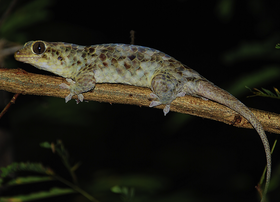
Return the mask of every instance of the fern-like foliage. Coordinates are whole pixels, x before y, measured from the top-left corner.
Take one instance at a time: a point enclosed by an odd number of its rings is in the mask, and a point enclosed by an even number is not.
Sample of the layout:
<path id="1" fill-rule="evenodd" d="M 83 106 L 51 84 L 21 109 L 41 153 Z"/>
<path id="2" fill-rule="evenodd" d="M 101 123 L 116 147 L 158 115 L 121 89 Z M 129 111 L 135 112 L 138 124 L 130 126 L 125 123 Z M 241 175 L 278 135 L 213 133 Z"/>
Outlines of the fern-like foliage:
<path id="1" fill-rule="evenodd" d="M 26 162 L 28 163 L 20 162 L 16 162 L 11 164 L 6 167 L 0 168 L 0 187 L 6 186 L 6 187 L 19 185 L 23 185 L 33 183 L 43 182 L 53 180 L 57 180 L 63 183 L 70 188 L 66 188 L 54 187 L 47 191 L 41 191 L 29 194 L 20 195 L 5 197 L 0 197 L 0 202 L 15 201 L 29 201 L 48 198 L 49 197 L 75 193 L 80 193 L 90 201 L 95 202 L 99 202 L 97 200 L 77 185 L 77 180 L 76 176 L 74 172 L 77 168 L 79 164 L 73 165 L 75 166 L 70 166 L 68 153 L 62 142 L 63 141 L 58 140 L 56 144 L 52 143 L 44 142 L 40 145 L 45 148 L 51 149 L 53 153 L 57 153 L 61 158 L 63 163 L 71 174 L 73 183 L 63 178 L 58 175 L 52 170 L 50 168 L 46 167 L 39 163 L 34 163 Z M 43 174 L 42 176 L 34 176 L 18 177 L 13 180 L 13 173 L 28 172 Z"/>
<path id="2" fill-rule="evenodd" d="M 256 88 L 253 89 L 253 90 L 246 86 L 244 86 L 248 89 L 254 94 L 246 97 L 257 97 L 255 96 L 267 97 L 276 99 L 280 99 L 280 93 L 278 89 L 274 87 L 273 87 L 275 92 L 276 93 L 274 93 L 269 90 L 262 88 L 262 90 L 260 90 Z"/>

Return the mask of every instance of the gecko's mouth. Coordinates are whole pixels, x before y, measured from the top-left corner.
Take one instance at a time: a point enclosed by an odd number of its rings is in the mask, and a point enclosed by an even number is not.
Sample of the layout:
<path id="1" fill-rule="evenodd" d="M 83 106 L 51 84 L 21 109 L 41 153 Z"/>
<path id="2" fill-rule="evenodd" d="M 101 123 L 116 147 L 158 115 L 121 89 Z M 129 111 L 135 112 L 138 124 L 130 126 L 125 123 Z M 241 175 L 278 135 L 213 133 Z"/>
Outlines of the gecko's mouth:
<path id="1" fill-rule="evenodd" d="M 16 53 L 15 51 L 14 58 L 18 61 L 24 62 L 28 60 L 33 60 L 37 58 L 35 55 L 35 57 L 33 56 L 24 55 L 19 52 L 21 51 L 17 51 Z"/>

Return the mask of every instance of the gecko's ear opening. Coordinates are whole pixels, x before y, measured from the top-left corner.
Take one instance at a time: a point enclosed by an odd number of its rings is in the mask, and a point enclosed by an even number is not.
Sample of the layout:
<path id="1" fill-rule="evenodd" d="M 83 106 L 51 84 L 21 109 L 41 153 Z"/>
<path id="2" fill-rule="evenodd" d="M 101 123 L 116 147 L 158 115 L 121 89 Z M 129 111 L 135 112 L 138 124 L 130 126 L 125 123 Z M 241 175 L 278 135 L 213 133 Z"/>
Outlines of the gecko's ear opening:
<path id="1" fill-rule="evenodd" d="M 36 54 L 41 54 L 45 52 L 46 48 L 45 43 L 41 41 L 36 41 L 38 42 L 34 42 L 34 44 L 32 46 L 32 51 Z"/>

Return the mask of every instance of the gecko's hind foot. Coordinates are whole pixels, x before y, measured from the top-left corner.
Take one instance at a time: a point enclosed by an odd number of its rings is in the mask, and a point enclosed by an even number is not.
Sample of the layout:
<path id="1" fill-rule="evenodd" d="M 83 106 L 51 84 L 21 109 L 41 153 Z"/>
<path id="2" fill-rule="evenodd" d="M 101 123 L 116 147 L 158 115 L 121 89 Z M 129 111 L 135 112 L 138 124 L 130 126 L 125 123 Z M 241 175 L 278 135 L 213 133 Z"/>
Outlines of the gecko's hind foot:
<path id="1" fill-rule="evenodd" d="M 149 106 L 150 107 L 152 107 L 157 106 L 162 104 L 162 102 L 158 101 L 152 101 Z M 170 110 L 170 104 L 167 104 L 163 110 L 164 116 L 166 116 L 166 115 Z M 150 95 L 151 98 L 155 98 L 158 99 L 158 96 L 156 94 L 152 93 Z M 180 94 L 183 96 L 185 95 L 185 92 L 184 95 L 182 94 L 184 93 Z"/>

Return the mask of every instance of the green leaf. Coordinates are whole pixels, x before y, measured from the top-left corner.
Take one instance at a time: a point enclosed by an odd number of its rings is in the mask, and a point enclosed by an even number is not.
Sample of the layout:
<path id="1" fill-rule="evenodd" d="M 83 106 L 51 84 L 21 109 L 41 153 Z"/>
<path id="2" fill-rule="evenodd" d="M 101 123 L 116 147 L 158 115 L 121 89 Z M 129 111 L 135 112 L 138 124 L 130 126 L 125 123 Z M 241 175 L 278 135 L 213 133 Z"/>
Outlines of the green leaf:
<path id="1" fill-rule="evenodd" d="M 245 86 L 245 87 L 251 91 L 254 95 L 246 96 L 249 97 L 253 97 L 257 96 L 266 97 L 278 99 L 280 99 L 280 94 L 278 89 L 274 87 L 275 94 L 269 90 L 262 88 L 263 91 L 260 90 L 256 88 L 253 89 L 255 90 L 251 90 L 249 87 Z"/>
<path id="2" fill-rule="evenodd" d="M 122 188 L 120 186 L 116 185 L 117 186 L 113 186 L 111 189 L 112 192 L 115 193 L 122 193 Z"/>
<path id="3" fill-rule="evenodd" d="M 43 142 L 39 144 L 41 145 L 40 146 L 44 148 L 51 148 L 51 144 L 48 142 Z"/>
<path id="4" fill-rule="evenodd" d="M 270 91 L 266 89 L 262 88 L 262 89 L 267 95 L 274 96 L 274 94 Z"/>
<path id="5" fill-rule="evenodd" d="M 9 181 L 9 182 L 6 184 L 11 186 L 14 185 L 20 185 L 34 183 L 43 182 L 52 180 L 54 179 L 48 176 L 28 176 L 26 177 L 19 177 L 15 179 Z"/>
<path id="6" fill-rule="evenodd" d="M 22 162 L 18 163 L 16 162 L 11 164 L 6 167 L 4 167 L 0 168 L 1 172 L 2 170 L 1 177 L 3 178 L 8 176 L 12 173 L 20 171 L 31 171 L 45 174 L 52 175 L 55 173 L 49 168 L 44 167 L 42 164 L 38 163 L 24 163 Z"/>
<path id="7" fill-rule="evenodd" d="M 42 199 L 50 197 L 64 195 L 66 194 L 77 193 L 71 189 L 67 188 L 53 188 L 48 191 L 43 191 L 30 194 L 26 195 L 21 195 L 9 197 L 2 197 L 0 198 L 0 202 L 17 202 L 30 201 L 35 200 Z"/>

